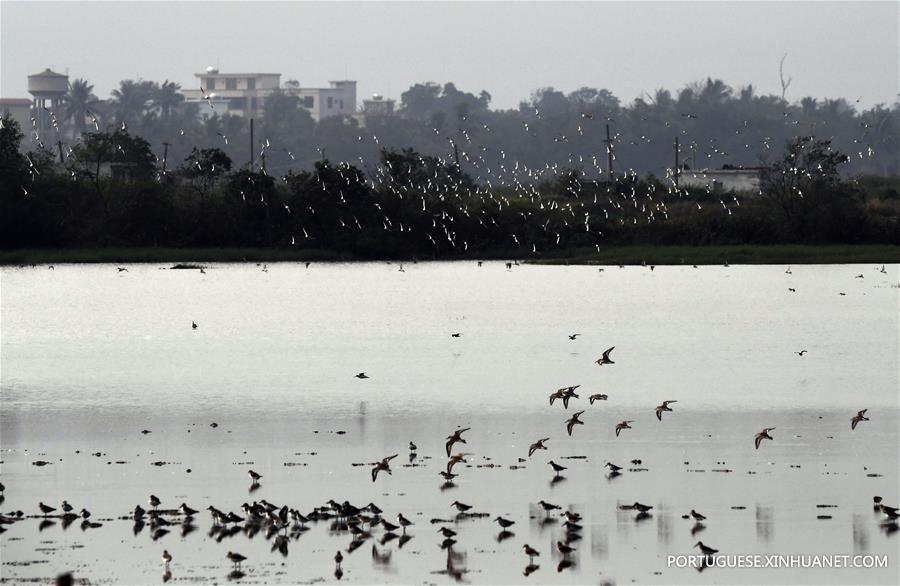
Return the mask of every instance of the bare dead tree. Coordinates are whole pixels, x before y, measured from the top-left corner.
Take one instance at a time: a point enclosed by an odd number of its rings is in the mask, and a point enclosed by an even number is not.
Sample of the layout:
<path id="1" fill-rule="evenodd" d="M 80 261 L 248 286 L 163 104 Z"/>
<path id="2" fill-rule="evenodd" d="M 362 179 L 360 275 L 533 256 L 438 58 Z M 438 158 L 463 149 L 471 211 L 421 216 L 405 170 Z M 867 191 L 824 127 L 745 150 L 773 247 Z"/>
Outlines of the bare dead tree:
<path id="1" fill-rule="evenodd" d="M 779 67 L 780 80 L 782 88 L 782 92 L 781 97 L 783 101 L 785 98 L 786 92 L 792 81 L 792 76 L 785 79 L 783 66 L 787 56 L 786 52 L 781 59 Z"/>

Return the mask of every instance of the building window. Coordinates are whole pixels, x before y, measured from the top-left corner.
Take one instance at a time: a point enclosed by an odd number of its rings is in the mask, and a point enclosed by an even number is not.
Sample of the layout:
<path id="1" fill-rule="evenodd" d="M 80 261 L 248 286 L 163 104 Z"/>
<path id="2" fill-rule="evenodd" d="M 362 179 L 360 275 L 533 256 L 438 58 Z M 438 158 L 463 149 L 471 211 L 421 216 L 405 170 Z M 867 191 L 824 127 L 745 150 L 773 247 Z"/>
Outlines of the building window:
<path id="1" fill-rule="evenodd" d="M 332 96 L 328 96 L 327 101 L 327 108 L 329 109 L 333 108 L 333 98 Z"/>
<path id="2" fill-rule="evenodd" d="M 256 89 L 256 78 L 248 78 L 247 81 L 247 88 L 248 90 L 252 90 Z"/>
<path id="3" fill-rule="evenodd" d="M 250 97 L 250 109 L 254 111 L 257 109 L 257 99 L 256 97 L 252 97 L 251 99 Z"/>
<path id="4" fill-rule="evenodd" d="M 226 81 L 226 90 L 236 90 L 237 88 L 237 80 L 234 78 L 227 78 Z"/>
<path id="5" fill-rule="evenodd" d="M 311 96 L 304 96 L 303 99 L 302 104 L 304 108 L 310 109 L 314 108 L 314 98 Z"/>
<path id="6" fill-rule="evenodd" d="M 344 106 L 343 100 L 340 100 L 339 103 L 339 109 L 343 110 Z"/>
<path id="7" fill-rule="evenodd" d="M 206 83 L 206 88 L 204 88 L 208 91 L 215 90 L 216 88 L 215 82 L 215 78 L 207 78 Z"/>

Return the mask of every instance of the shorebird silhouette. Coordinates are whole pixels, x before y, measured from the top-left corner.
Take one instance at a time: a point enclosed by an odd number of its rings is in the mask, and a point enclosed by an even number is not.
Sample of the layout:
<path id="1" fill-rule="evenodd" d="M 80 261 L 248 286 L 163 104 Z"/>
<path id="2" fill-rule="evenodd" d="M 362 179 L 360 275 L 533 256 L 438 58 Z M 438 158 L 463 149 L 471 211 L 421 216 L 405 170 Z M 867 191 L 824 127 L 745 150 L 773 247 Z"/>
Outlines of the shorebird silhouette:
<path id="1" fill-rule="evenodd" d="M 557 464 L 553 461 L 552 460 L 547 463 L 552 467 L 557 477 L 558 475 L 559 477 L 559 473 L 567 469 L 567 467 Z"/>
<path id="2" fill-rule="evenodd" d="M 399 525 L 395 525 L 383 519 L 379 523 L 388 533 L 392 533 L 401 527 L 397 526 Z"/>
<path id="3" fill-rule="evenodd" d="M 690 516 L 696 521 L 700 522 L 706 520 L 705 516 L 692 509 L 690 512 Z"/>
<path id="4" fill-rule="evenodd" d="M 662 419 L 662 411 L 673 411 L 669 408 L 669 404 L 676 402 L 678 400 L 665 400 L 661 405 L 657 406 L 655 410 L 657 418 L 660 422 Z"/>
<path id="5" fill-rule="evenodd" d="M 551 406 L 556 399 L 562 399 L 565 408 L 567 409 L 569 400 L 571 398 L 580 398 L 574 391 L 582 385 L 574 385 L 572 386 L 560 388 L 549 396 L 549 401 Z"/>
<path id="6" fill-rule="evenodd" d="M 888 518 L 892 520 L 896 520 L 900 516 L 900 512 L 898 512 L 898 508 L 886 506 L 882 502 L 879 506 L 880 511 L 885 514 Z"/>
<path id="7" fill-rule="evenodd" d="M 565 518 L 567 522 L 571 522 L 576 523 L 581 521 L 582 517 L 579 513 L 571 511 L 566 511 L 562 513 L 561 512 L 561 516 Z"/>
<path id="8" fill-rule="evenodd" d="M 576 340 L 576 338 L 583 334 L 577 333 L 573 333 L 575 334 L 571 334 L 567 337 L 571 340 Z"/>
<path id="9" fill-rule="evenodd" d="M 361 372 L 356 375 L 355 374 L 355 378 L 362 379 L 366 379 L 370 378 L 365 372 Z"/>
<path id="10" fill-rule="evenodd" d="M 565 559 L 568 555 L 577 550 L 572 547 L 567 545 L 560 541 L 557 541 L 556 546 L 558 552 L 564 556 Z"/>
<path id="11" fill-rule="evenodd" d="M 611 463 L 607 461 L 604 467 L 608 467 L 611 471 L 613 474 L 618 473 L 623 469 L 621 467 Z"/>
<path id="12" fill-rule="evenodd" d="M 623 429 L 632 429 L 629 424 L 635 421 L 631 420 L 625 420 L 616 425 L 615 429 L 616 437 L 618 437 L 620 433 Z"/>
<path id="13" fill-rule="evenodd" d="M 802 349 L 804 350 L 793 352 L 796 354 L 801 357 L 806 353 L 809 351 L 805 349 Z"/>
<path id="14" fill-rule="evenodd" d="M 466 431 L 470 430 L 472 428 L 464 428 L 456 430 L 452 435 L 446 437 L 447 441 L 446 444 L 446 452 L 448 457 L 450 456 L 453 445 L 458 442 L 461 443 L 467 443 L 465 439 L 462 438 L 462 434 Z"/>
<path id="15" fill-rule="evenodd" d="M 563 525 L 567 532 L 567 537 L 574 537 L 579 538 L 581 537 L 575 534 L 583 529 L 583 526 L 577 523 L 567 521 L 563 523 Z"/>
<path id="16" fill-rule="evenodd" d="M 719 550 L 710 547 L 705 545 L 702 541 L 698 541 L 694 547 L 699 547 L 703 554 L 708 556 L 713 554 L 718 553 Z"/>
<path id="17" fill-rule="evenodd" d="M 498 516 L 493 520 L 501 526 L 501 528 L 505 530 L 515 524 L 515 522 Z"/>
<path id="18" fill-rule="evenodd" d="M 458 333 L 453 333 L 452 332 L 451 337 L 455 338 L 459 338 L 461 337 L 461 333 L 456 332 Z"/>
<path id="19" fill-rule="evenodd" d="M 757 450 L 758 450 L 761 443 L 763 439 L 773 440 L 773 438 L 767 433 L 777 428 L 773 427 L 771 428 L 765 428 L 760 432 L 755 435 L 755 446 Z"/>
<path id="20" fill-rule="evenodd" d="M 869 421 L 869 418 L 865 417 L 865 413 L 867 412 L 867 409 L 863 409 L 856 414 L 851 420 L 851 428 L 853 431 L 859 422 L 863 421 Z"/>
<path id="21" fill-rule="evenodd" d="M 608 399 L 608 395 L 604 394 L 592 394 L 594 395 L 590 395 L 589 400 L 590 404 L 592 404 L 597 400 L 606 400 Z"/>
<path id="22" fill-rule="evenodd" d="M 172 557 L 170 553 L 166 550 L 165 549 L 162 555 L 162 559 L 166 568 L 168 568 L 172 559 Z"/>
<path id="23" fill-rule="evenodd" d="M 246 560 L 247 558 L 239 553 L 228 551 L 226 557 L 239 569 L 242 562 Z"/>
<path id="24" fill-rule="evenodd" d="M 550 511 L 557 510 L 561 510 L 560 506 L 540 500 L 538 504 L 540 504 L 544 511 L 549 514 Z"/>
<path id="25" fill-rule="evenodd" d="M 571 436 L 572 434 L 573 427 L 578 424 L 582 425 L 585 423 L 579 419 L 579 416 L 585 412 L 583 410 L 578 412 L 574 413 L 570 419 L 566 421 L 566 427 L 568 435 Z"/>
<path id="26" fill-rule="evenodd" d="M 194 330 L 198 329 L 198 325 L 193 321 L 192 322 L 192 329 Z"/>
<path id="27" fill-rule="evenodd" d="M 255 472 L 251 469 L 252 470 L 248 470 L 248 474 L 251 479 L 253 484 L 258 484 L 259 481 L 262 477 L 263 476 Z"/>
<path id="28" fill-rule="evenodd" d="M 596 363 L 601 366 L 607 364 L 614 364 L 614 361 L 610 360 L 610 355 L 611 351 L 616 347 L 614 346 L 606 350 L 598 360 L 596 360 Z"/>
<path id="29" fill-rule="evenodd" d="M 462 503 L 458 501 L 455 501 L 450 505 L 455 507 L 460 513 L 464 513 L 472 509 L 472 506 Z"/>
<path id="30" fill-rule="evenodd" d="M 397 453 L 393 455 L 384 458 L 379 462 L 374 463 L 371 471 L 372 481 L 375 482 L 379 471 L 383 471 L 388 473 L 389 475 L 392 474 L 389 463 L 392 459 L 397 457 Z"/>
<path id="31" fill-rule="evenodd" d="M 575 394 L 575 390 L 579 385 L 575 385 L 577 386 L 570 387 L 565 390 L 562 397 L 564 408 L 567 409 L 569 400 L 572 398 L 579 398 L 579 395 Z"/>
<path id="32" fill-rule="evenodd" d="M 54 507 L 51 507 L 41 502 L 39 502 L 39 508 L 44 516 L 46 516 L 56 510 Z"/>
<path id="33" fill-rule="evenodd" d="M 524 543 L 523 547 L 523 551 L 529 558 L 530 565 L 533 562 L 533 558 L 538 556 L 541 554 L 529 545 Z"/>
<path id="34" fill-rule="evenodd" d="M 530 445 L 528 455 L 530 458 L 537 449 L 545 450 L 547 449 L 543 443 L 551 438 L 541 438 L 536 442 Z"/>
<path id="35" fill-rule="evenodd" d="M 454 455 L 448 460 L 446 472 L 449 474 L 451 473 L 453 468 L 456 464 L 461 462 L 466 463 L 465 457 L 466 453 L 459 453 Z"/>

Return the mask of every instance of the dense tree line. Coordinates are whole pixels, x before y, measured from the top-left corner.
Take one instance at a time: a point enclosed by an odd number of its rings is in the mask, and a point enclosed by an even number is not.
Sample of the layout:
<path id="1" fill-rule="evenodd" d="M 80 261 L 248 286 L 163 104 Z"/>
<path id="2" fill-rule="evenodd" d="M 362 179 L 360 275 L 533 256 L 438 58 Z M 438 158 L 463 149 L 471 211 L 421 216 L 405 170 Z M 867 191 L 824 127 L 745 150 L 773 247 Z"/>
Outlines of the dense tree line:
<path id="1" fill-rule="evenodd" d="M 256 120 L 255 145 L 249 145 L 249 120 L 231 115 L 200 116 L 198 105 L 184 102 L 178 83 L 124 80 L 107 101 L 98 99 L 89 81 L 74 79 L 63 112 L 57 113 L 66 152 L 78 143 L 83 132 L 124 127 L 147 140 L 157 158 L 167 153 L 174 161 L 182 161 L 193 149 L 220 148 L 240 167 L 259 161 L 262 144 L 270 144 L 265 163 L 274 175 L 309 168 L 325 154 L 330 160 L 349 162 L 362 167 L 378 165 L 380 150 L 408 148 L 438 156 L 452 157 L 454 144 L 459 148 L 462 167 L 479 181 L 486 181 L 500 162 L 512 160 L 536 169 L 546 165 L 581 169 L 587 176 L 600 177 L 606 169 L 606 149 L 614 149 L 614 171 L 664 176 L 674 165 L 673 139 L 680 138 L 681 161 L 694 168 L 759 165 L 773 159 L 788 140 L 801 135 L 815 135 L 830 140 L 835 148 L 852 157 L 843 173 L 887 176 L 900 175 L 900 103 L 861 110 L 843 98 L 819 100 L 808 96 L 792 103 L 776 95 L 759 95 L 751 85 L 736 90 L 715 78 L 693 83 L 675 92 L 663 88 L 624 104 L 608 90 L 585 87 L 567 94 L 552 88 L 540 88 L 513 110 L 491 109 L 489 92 L 464 92 L 452 84 L 418 83 L 402 93 L 397 115 L 385 117 L 331 117 L 316 123 L 295 96 L 280 92 L 267 101 L 262 116 Z M 611 142 L 605 142 L 608 125 Z"/>
<path id="2" fill-rule="evenodd" d="M 584 175 L 581 168 L 543 166 L 533 169 L 519 161 L 498 165 L 492 182 L 474 175 L 453 157 L 382 148 L 375 166 L 320 158 L 309 168 L 277 174 L 261 166 L 235 165 L 225 150 L 216 147 L 194 148 L 177 164 L 156 159 L 150 142 L 124 128 L 85 132 L 62 165 L 49 151 L 38 149 L 23 155 L 18 148 L 24 136 L 13 119 L 3 118 L 0 130 L 0 244 L 3 248 L 142 246 L 195 247 L 293 247 L 361 258 L 553 256 L 615 244 L 866 243 L 900 243 L 898 179 L 841 174 L 853 158 L 836 150 L 831 142 L 805 135 L 771 148 L 781 153 L 767 168 L 758 194 L 743 194 L 677 187 L 672 178 L 626 173 L 599 180 Z M 496 180 L 502 169 L 507 169 L 504 181 Z"/>

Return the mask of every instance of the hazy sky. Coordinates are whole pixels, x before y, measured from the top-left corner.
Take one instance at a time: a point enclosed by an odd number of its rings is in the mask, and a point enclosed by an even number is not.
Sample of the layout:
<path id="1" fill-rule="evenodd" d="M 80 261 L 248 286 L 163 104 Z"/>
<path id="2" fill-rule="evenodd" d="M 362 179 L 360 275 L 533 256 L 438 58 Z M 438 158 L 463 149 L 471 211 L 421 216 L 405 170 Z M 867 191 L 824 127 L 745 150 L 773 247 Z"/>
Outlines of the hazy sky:
<path id="1" fill-rule="evenodd" d="M 166 2 L 57 2 L 0 0 L 0 97 L 27 97 L 26 75 L 49 68 L 94 82 L 96 95 L 106 98 L 121 79 L 174 80 L 191 89 L 198 86 L 193 74 L 218 63 L 221 72 L 279 72 L 308 86 L 326 85 L 328 80 L 346 78 L 358 80 L 359 99 L 374 92 L 396 98 L 414 82 L 453 82 L 462 90 L 477 92 L 485 88 L 493 97 L 492 107 L 514 107 L 538 87 L 552 86 L 567 92 L 582 86 L 609 88 L 625 102 L 660 87 L 675 89 L 710 75 L 736 87 L 751 83 L 763 93 L 780 93 L 778 62 L 787 53 L 786 72 L 794 78 L 786 96 L 793 101 L 803 96 L 861 98 L 861 105 L 895 102 L 898 92 L 900 3 L 894 2 L 536 2 Z"/>

